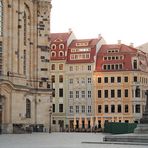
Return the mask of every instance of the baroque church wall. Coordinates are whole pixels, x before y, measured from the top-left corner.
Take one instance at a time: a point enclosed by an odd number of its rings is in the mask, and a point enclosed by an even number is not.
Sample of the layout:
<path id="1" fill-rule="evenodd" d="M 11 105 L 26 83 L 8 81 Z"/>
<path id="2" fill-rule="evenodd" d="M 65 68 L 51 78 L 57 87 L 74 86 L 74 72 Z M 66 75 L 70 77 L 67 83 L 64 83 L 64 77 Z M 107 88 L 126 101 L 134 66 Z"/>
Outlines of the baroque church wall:
<path id="1" fill-rule="evenodd" d="M 3 12 L 3 23 L 2 34 L 0 37 L 0 41 L 2 44 L 2 52 L 1 56 L 2 58 L 1 65 L 2 72 L 0 75 L 0 107 L 1 105 L 0 114 L 0 122 L 1 128 L 3 133 L 12 133 L 14 130 L 20 128 L 25 130 L 27 126 L 34 131 L 46 129 L 48 132 L 50 121 L 49 117 L 49 113 L 51 102 L 51 84 L 49 80 L 48 75 L 49 60 L 47 60 L 49 56 L 49 47 L 50 23 L 50 18 L 51 4 L 50 0 L 1 0 L 2 4 Z"/>

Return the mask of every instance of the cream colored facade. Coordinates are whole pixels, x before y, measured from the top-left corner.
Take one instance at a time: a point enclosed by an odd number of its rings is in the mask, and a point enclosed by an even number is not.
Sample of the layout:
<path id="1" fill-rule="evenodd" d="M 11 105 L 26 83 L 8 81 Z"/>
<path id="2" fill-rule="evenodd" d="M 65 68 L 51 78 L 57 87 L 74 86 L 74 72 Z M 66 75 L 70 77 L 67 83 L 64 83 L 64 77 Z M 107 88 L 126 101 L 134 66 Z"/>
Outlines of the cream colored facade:
<path id="1" fill-rule="evenodd" d="M 50 22 L 51 0 L 1 0 L 2 8 L 2 33 L 0 37 L 1 51 L 0 72 L 0 92 L 1 96 L 0 101 L 0 120 L 1 128 L 3 133 L 9 133 L 16 132 L 16 130 L 21 130 L 29 128 L 35 131 L 41 131 L 45 130 L 48 131 L 50 127 L 50 121 L 49 116 L 51 108 L 51 87 L 48 74 L 49 68 L 49 48 Z"/>
<path id="2" fill-rule="evenodd" d="M 68 126 L 70 130 L 78 130 L 85 129 L 83 130 L 89 129 L 94 126 L 94 107 L 93 84 L 93 75 L 92 75 L 95 68 L 95 62 L 91 63 L 69 64 L 67 64 L 66 82 L 66 90 L 67 92 L 66 101 L 67 106 L 66 111 L 66 121 Z"/>

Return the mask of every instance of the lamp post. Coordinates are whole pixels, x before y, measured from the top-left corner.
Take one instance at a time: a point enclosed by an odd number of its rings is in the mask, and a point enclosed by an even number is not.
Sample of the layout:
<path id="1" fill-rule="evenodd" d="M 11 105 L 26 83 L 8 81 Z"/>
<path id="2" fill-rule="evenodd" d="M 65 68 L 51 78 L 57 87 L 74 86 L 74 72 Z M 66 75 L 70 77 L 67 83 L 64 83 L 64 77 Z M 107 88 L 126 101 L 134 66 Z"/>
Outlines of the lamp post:
<path id="1" fill-rule="evenodd" d="M 52 107 L 50 105 L 49 114 L 49 133 L 51 133 L 51 126 L 52 122 L 51 124 L 52 119 L 51 121 L 52 115 Z"/>

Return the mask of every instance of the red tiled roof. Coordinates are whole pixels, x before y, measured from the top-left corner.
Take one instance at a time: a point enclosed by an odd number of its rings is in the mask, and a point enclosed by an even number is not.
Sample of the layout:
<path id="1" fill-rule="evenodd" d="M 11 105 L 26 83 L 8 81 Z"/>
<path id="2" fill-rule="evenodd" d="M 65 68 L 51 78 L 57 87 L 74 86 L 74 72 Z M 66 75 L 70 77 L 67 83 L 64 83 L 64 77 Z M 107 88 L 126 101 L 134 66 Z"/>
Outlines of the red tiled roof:
<path id="1" fill-rule="evenodd" d="M 110 64 L 122 64 L 124 65 L 122 70 L 131 70 L 132 68 L 132 57 L 137 55 L 137 49 L 123 44 L 112 44 L 110 45 L 102 45 L 97 55 L 96 66 L 96 71 L 115 71 L 113 70 L 103 70 L 103 65 Z M 125 57 L 123 59 L 113 60 L 114 59 L 110 60 L 104 60 L 103 57 L 106 56 L 118 56 L 116 55 L 120 55 Z M 120 51 L 118 52 L 108 52 L 106 51 L 110 50 L 113 49 L 117 49 Z"/>
<path id="2" fill-rule="evenodd" d="M 51 37 L 50 35 L 51 39 L 51 47 L 53 43 L 54 44 L 56 45 L 56 49 L 51 49 L 51 54 L 53 50 L 56 54 L 56 56 L 52 57 L 54 56 L 50 56 L 50 59 L 53 60 L 65 60 L 66 58 L 65 54 L 67 51 L 68 46 L 67 48 L 67 42 L 72 33 L 72 31 L 65 33 L 51 33 Z M 59 46 L 61 44 L 65 45 L 64 46 L 64 49 L 60 49 Z M 59 52 L 62 52 L 60 51 L 64 52 L 64 56 L 59 56 Z"/>
<path id="3" fill-rule="evenodd" d="M 97 39 L 81 39 L 73 40 L 69 47 L 67 55 L 67 62 L 68 64 L 83 63 L 90 63 L 94 62 L 94 57 L 96 54 L 96 46 L 101 39 L 101 38 Z M 90 58 L 88 59 L 82 59 L 72 60 L 70 59 L 70 55 L 75 54 L 83 54 L 85 53 L 90 53 Z M 75 48 L 74 49 L 84 48 L 88 48 L 92 49 L 90 51 L 72 52 L 71 49 Z M 83 44 L 84 42 L 84 45 L 80 46 L 78 46 L 76 45 L 80 43 Z M 88 46 L 87 44 L 88 42 Z"/>
<path id="4" fill-rule="evenodd" d="M 72 32 L 68 32 L 66 33 L 51 33 L 51 43 L 56 42 L 54 43 L 59 42 L 65 43 L 68 39 L 70 36 Z M 60 42 L 60 40 L 61 40 L 61 41 Z"/>

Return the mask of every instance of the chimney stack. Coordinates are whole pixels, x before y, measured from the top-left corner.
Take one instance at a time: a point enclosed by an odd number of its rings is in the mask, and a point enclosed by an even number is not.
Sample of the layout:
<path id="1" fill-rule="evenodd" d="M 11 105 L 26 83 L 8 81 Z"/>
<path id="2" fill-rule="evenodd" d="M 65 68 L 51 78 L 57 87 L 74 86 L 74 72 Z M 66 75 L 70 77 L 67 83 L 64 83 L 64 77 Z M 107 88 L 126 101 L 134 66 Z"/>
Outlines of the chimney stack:
<path id="1" fill-rule="evenodd" d="M 101 38 L 102 37 L 101 34 L 98 34 L 98 38 Z"/>
<path id="2" fill-rule="evenodd" d="M 134 47 L 134 43 L 130 43 L 129 47 L 130 45 L 130 47 Z"/>
<path id="3" fill-rule="evenodd" d="M 118 40 L 118 45 L 121 45 L 121 40 Z"/>
<path id="4" fill-rule="evenodd" d="M 69 33 L 73 32 L 72 31 L 71 27 L 70 29 L 69 27 Z"/>

